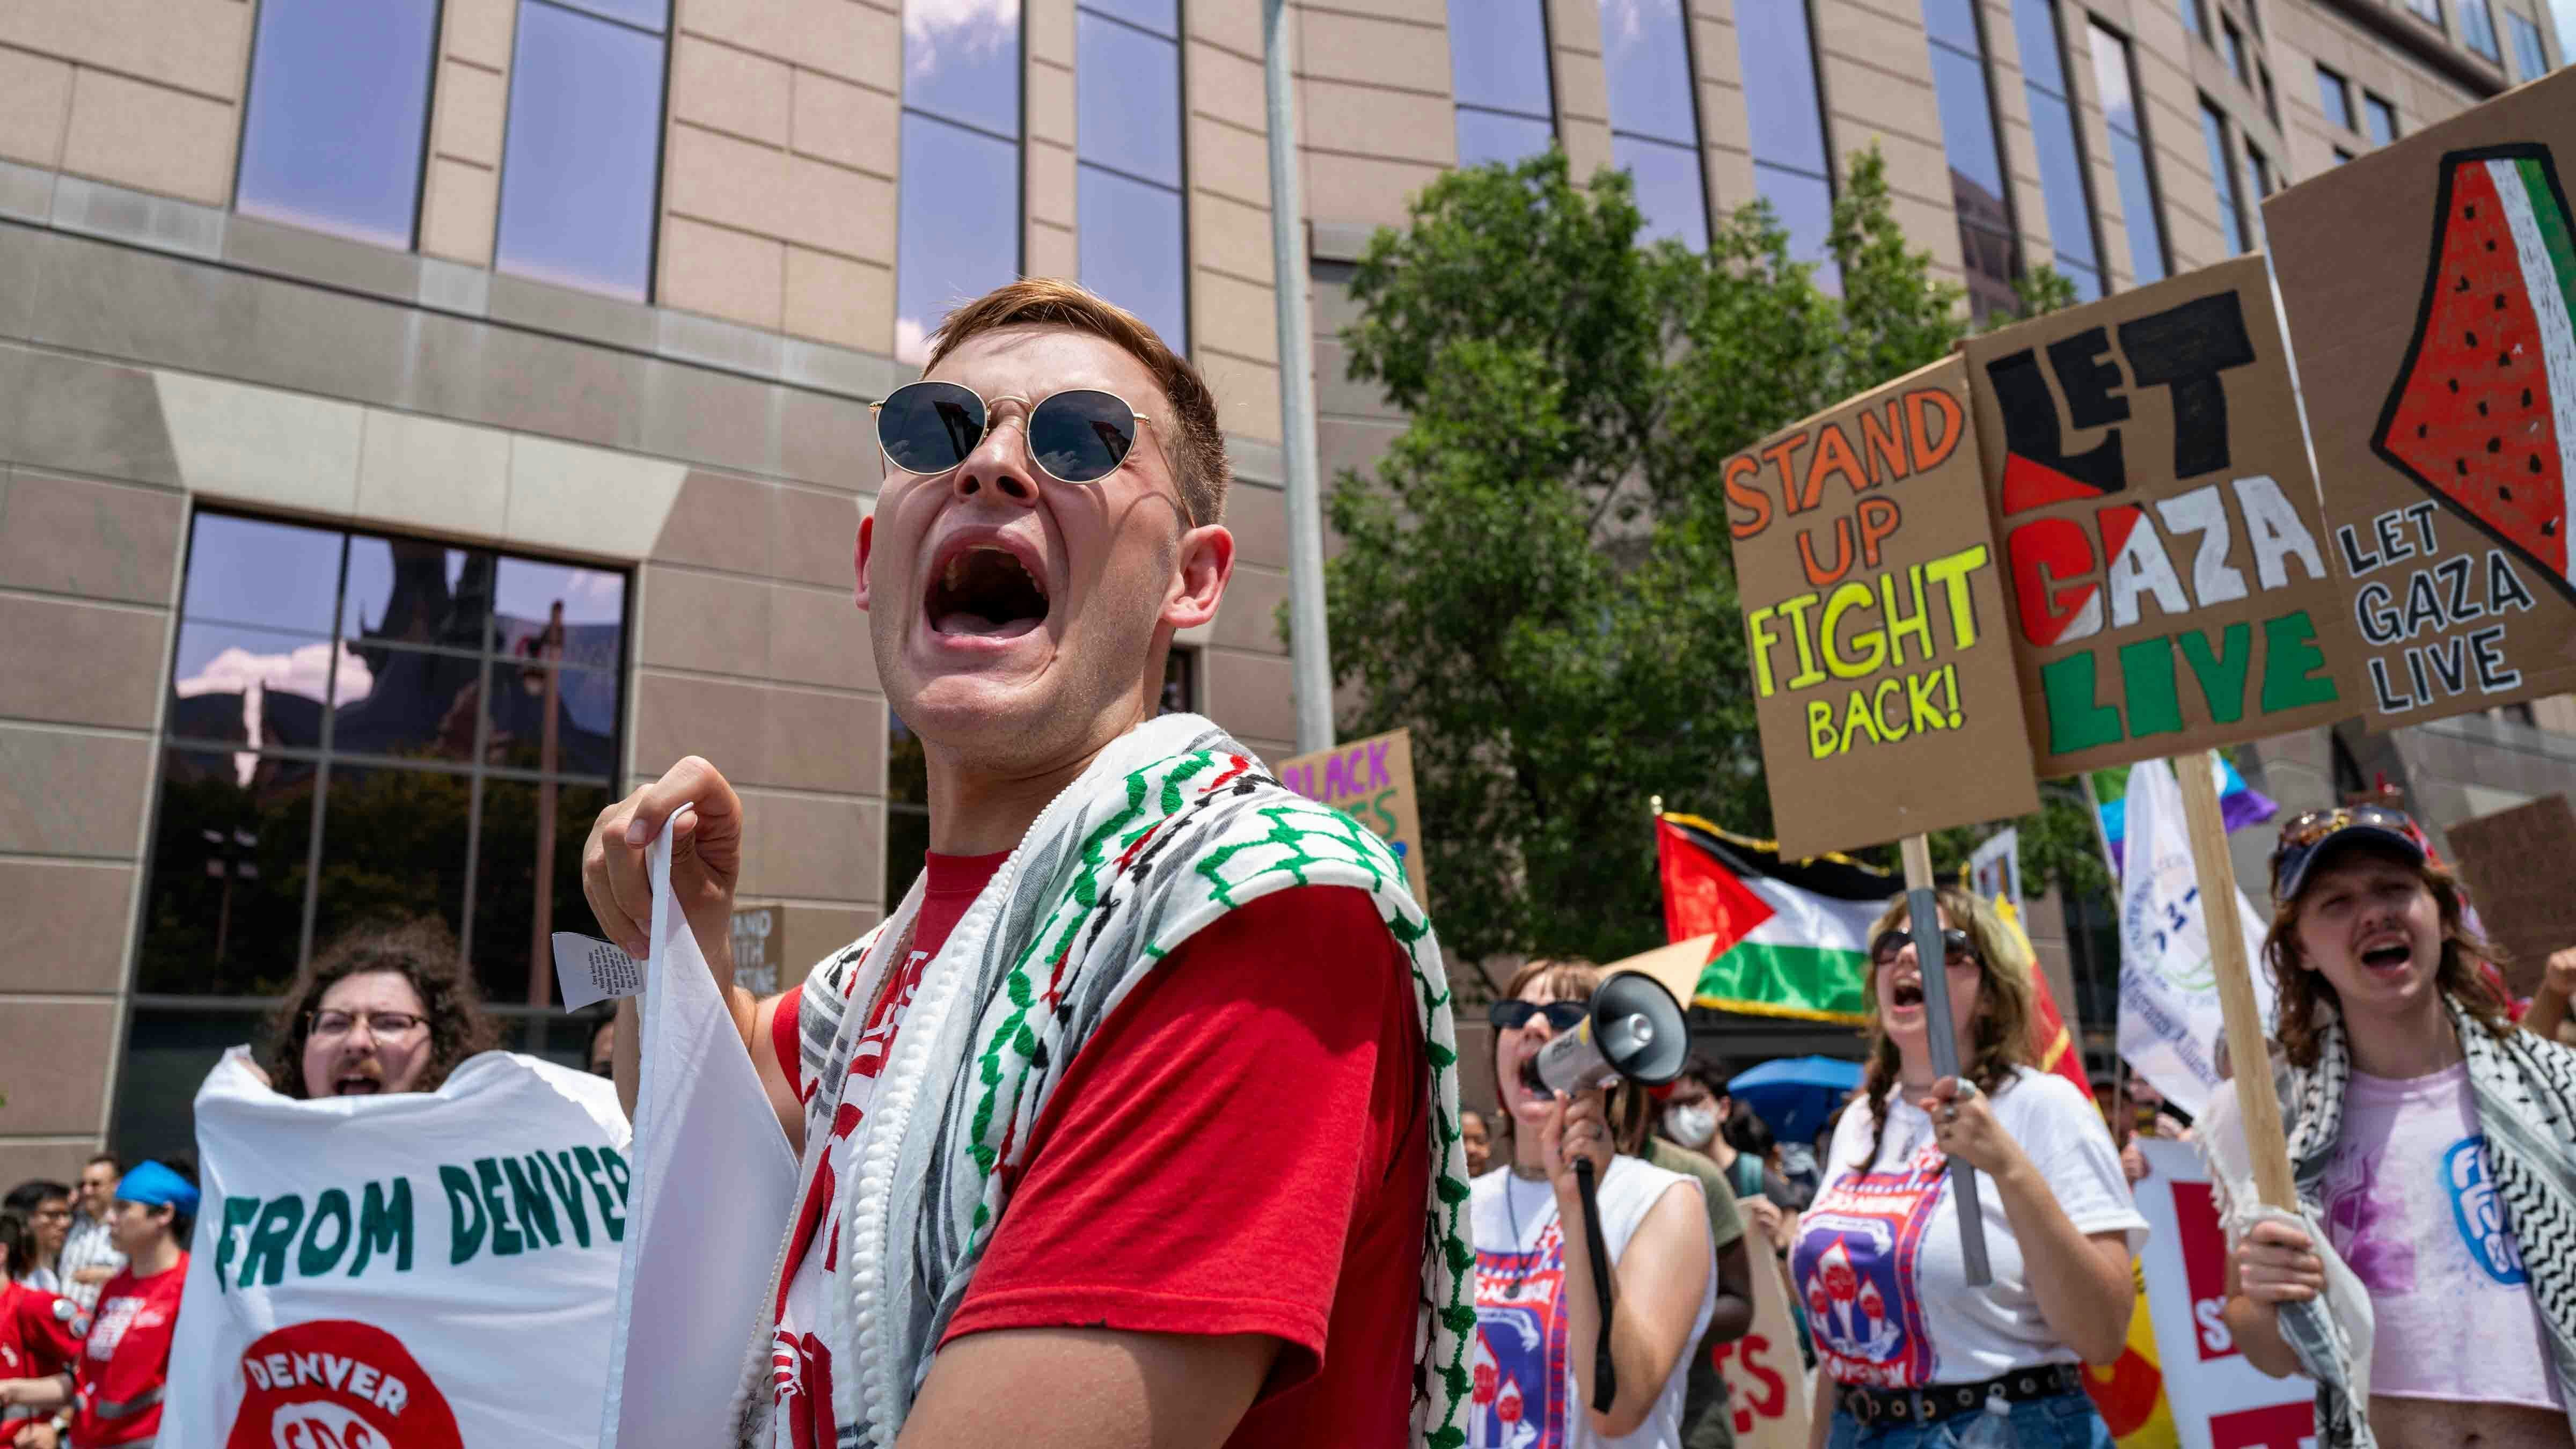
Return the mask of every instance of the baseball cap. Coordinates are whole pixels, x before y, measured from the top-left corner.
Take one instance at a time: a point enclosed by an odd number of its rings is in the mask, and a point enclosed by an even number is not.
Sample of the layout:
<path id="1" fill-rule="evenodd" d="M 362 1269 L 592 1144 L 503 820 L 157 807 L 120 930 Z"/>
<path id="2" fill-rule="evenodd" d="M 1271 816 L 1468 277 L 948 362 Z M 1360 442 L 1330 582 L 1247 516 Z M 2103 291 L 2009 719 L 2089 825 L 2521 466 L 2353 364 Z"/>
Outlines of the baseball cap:
<path id="1" fill-rule="evenodd" d="M 2393 848 L 2412 863 L 2421 864 L 2427 857 L 2425 838 L 2419 826 L 2403 811 L 2384 805 L 2360 804 L 2308 811 L 2284 823 L 2272 859 L 2273 894 L 2275 901 L 2286 901 L 2297 896 L 2316 860 L 2342 844 L 2367 843 Z"/>

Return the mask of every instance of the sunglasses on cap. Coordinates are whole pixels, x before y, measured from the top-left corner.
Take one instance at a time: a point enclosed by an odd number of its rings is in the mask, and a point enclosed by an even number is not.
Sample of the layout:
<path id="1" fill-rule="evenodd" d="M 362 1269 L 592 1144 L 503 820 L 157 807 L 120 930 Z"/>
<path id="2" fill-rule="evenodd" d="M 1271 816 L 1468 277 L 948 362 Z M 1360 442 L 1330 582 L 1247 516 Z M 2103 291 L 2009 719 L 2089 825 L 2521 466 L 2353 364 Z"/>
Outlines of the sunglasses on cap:
<path id="1" fill-rule="evenodd" d="M 1071 486 L 1096 482 L 1117 471 L 1133 448 L 1139 428 L 1151 429 L 1153 421 L 1116 394 L 1097 389 L 1072 389 L 1051 394 L 1028 408 L 1025 431 L 1032 460 L 1048 476 Z M 896 467 L 917 474 L 939 474 L 959 466 L 991 430 L 988 401 L 970 388 L 946 381 L 919 381 L 901 386 L 873 408 L 881 450 Z M 1185 493 L 1181 500 L 1185 516 L 1197 526 Z"/>
<path id="2" fill-rule="evenodd" d="M 1492 1002 L 1489 1007 L 1489 1022 L 1499 1030 L 1524 1028 L 1534 1017 L 1544 1016 L 1554 1032 L 1570 1031 L 1582 1024 L 1590 1014 L 1589 1002 L 1559 1001 L 1543 1005 L 1515 999 Z"/>
<path id="3" fill-rule="evenodd" d="M 1964 930 L 1950 926 L 1941 932 L 1945 964 L 1954 966 L 1981 961 L 1975 944 Z M 1892 928 L 1881 933 L 1873 943 L 1870 956 L 1873 965 L 1882 968 L 1889 966 L 1914 939 L 1910 930 Z"/>
<path id="4" fill-rule="evenodd" d="M 2425 853 L 2420 829 L 2406 812 L 2382 805 L 2360 804 L 2307 811 L 2283 824 L 2271 861 L 2275 899 L 2286 900 L 2297 895 L 2315 861 L 2329 846 L 2350 835 L 2392 845 L 2414 860 L 2421 861 Z"/>

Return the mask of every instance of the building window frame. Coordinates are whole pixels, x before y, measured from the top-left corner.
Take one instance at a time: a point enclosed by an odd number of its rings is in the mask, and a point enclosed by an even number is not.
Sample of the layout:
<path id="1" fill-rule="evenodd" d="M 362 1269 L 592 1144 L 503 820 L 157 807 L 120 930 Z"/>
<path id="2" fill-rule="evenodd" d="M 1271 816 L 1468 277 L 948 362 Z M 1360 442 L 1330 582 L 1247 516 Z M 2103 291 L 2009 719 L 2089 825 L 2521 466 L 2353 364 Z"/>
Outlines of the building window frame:
<path id="1" fill-rule="evenodd" d="M 1614 153 L 1620 141 L 1676 152 L 1687 152 L 1697 198 L 1694 214 L 1697 220 L 1696 243 L 1686 227 L 1681 240 L 1694 251 L 1705 251 L 1715 228 L 1705 164 L 1703 119 L 1698 96 L 1698 70 L 1690 6 L 1676 0 L 1675 9 L 1690 141 L 1686 145 L 1676 138 L 1620 125 L 1616 87 L 1611 87 L 1607 106 Z M 1606 68 L 1609 42 L 1603 41 Z"/>
<path id="2" fill-rule="evenodd" d="M 1081 278 L 1081 239 L 1091 229 L 1081 226 L 1080 177 L 1086 168 L 1111 178 L 1171 194 L 1177 204 L 1179 277 L 1175 278 L 1178 334 L 1162 339 L 1175 350 L 1187 356 L 1192 328 L 1191 231 L 1188 198 L 1190 151 L 1186 54 L 1190 35 L 1183 7 L 1175 0 L 1172 33 L 1167 36 L 1090 0 L 1077 0 L 1074 13 L 1077 32 L 1085 16 L 1171 46 L 1177 130 L 1174 140 L 1176 180 L 1168 184 L 1085 152 L 1077 120 L 1075 154 L 1077 186 L 1077 275 L 1086 287 L 1094 284 L 1087 278 Z M 1075 74 L 1078 100 L 1084 80 L 1078 37 Z"/>
<path id="3" fill-rule="evenodd" d="M 2129 248 L 2133 286 L 2173 276 L 2171 246 L 2149 120 L 2138 99 L 2140 88 L 2134 41 L 2128 35 L 2088 15 L 2089 43 L 2096 72 L 2097 102 L 2103 106 L 2105 129 L 2112 142 L 2112 165 L 2121 187 L 2125 240 Z M 2114 123 L 2098 77 L 2107 62 L 2103 47 L 2114 47 L 2132 122 L 2126 134 Z M 2151 231 L 2153 275 L 2139 265 L 2139 226 L 2143 222 Z M 2124 145 L 2134 152 L 2134 178 L 2123 152 Z M 2144 217 L 2133 214 L 2142 196 L 2145 209 Z M 2140 197 L 2131 195 L 2133 180 Z"/>
<path id="4" fill-rule="evenodd" d="M 2040 181 L 2042 210 L 2049 216 L 2054 263 L 2076 284 L 2079 300 L 2092 301 L 2110 292 L 2110 279 L 2098 208 L 2092 186 L 2092 165 L 2081 122 L 2082 110 L 2070 72 L 2064 8 L 2057 0 L 2012 0 L 2016 37 L 2022 51 L 2021 65 L 2026 107 L 2041 165 Z M 2068 254 L 2059 224 L 2045 148 L 2038 146 L 2042 101 L 2055 103 L 2066 119 L 2064 143 L 2074 163 L 2074 181 L 2073 211 L 2080 218 L 2082 239 L 2091 249 L 2090 261 Z M 2057 91 L 2043 86 L 2030 65 L 2028 29 L 2045 24 L 2045 40 L 2058 82 Z"/>
<path id="5" fill-rule="evenodd" d="M 2543 32 L 2538 24 L 2518 11 L 2507 10 L 2508 28 L 2512 34 L 2519 81 L 2535 80 L 2549 73 L 2548 52 Z"/>
<path id="6" fill-rule="evenodd" d="M 2000 235 L 1983 224 L 1971 223 L 1962 211 L 1957 214 L 1964 272 L 1972 278 L 1970 305 L 1972 314 L 1983 316 L 2015 305 L 1998 296 L 1989 308 L 1979 308 L 1972 281 L 1979 273 L 1972 244 L 1979 232 L 2003 247 L 2004 274 L 1993 279 L 2009 287 L 2027 277 L 2027 261 L 2023 254 L 2017 203 L 2004 149 L 2005 126 L 1993 78 L 1991 45 L 1982 4 L 1968 3 L 1965 8 L 1977 48 L 1973 56 L 1961 52 L 1955 44 L 1926 31 L 1927 47 L 1970 61 L 1978 81 L 1988 139 L 1994 147 L 1992 161 L 2000 188 L 1998 199 L 2003 216 Z M 1949 159 L 1949 138 L 1945 121 L 1943 140 L 1945 161 Z M 1960 174 L 1955 163 L 1948 167 L 1955 178 Z M 1938 105 L 1939 78 L 1936 70 L 1935 91 Z"/>
<path id="7" fill-rule="evenodd" d="M 1839 179 L 1836 171 L 1831 112 L 1817 38 L 1813 0 L 1775 0 L 1783 11 L 1793 7 L 1803 38 L 1807 77 L 1814 101 L 1813 117 L 1799 116 L 1798 121 L 1812 123 L 1821 170 L 1810 169 L 1802 162 L 1766 153 L 1761 143 L 1761 128 L 1752 115 L 1752 90 L 1747 87 L 1747 116 L 1752 135 L 1748 149 L 1753 169 L 1756 196 L 1771 197 L 1764 185 L 1765 174 L 1822 184 L 1826 201 L 1826 220 L 1829 230 L 1831 209 L 1839 197 Z M 1839 291 L 1839 268 L 1819 237 L 1817 256 L 1795 258 L 1816 263 L 1818 285 Z M 1736 28 L 1739 66 L 1746 66 L 1743 26 Z M 1786 216 L 1775 200 L 1772 209 L 1786 224 Z"/>
<path id="8" fill-rule="evenodd" d="M 2221 108 L 2205 94 L 2199 97 L 2203 131 L 2223 239 L 2231 245 L 2230 256 L 2241 255 L 2254 250 L 2243 202 L 2243 187 L 2235 166 L 2234 128 Z"/>
<path id="9" fill-rule="evenodd" d="M 253 175 L 254 136 L 262 130 L 264 92 L 273 92 L 279 80 L 271 71 L 276 56 L 263 65 L 263 42 L 270 20 L 286 15 L 283 7 L 259 5 L 252 16 L 239 125 L 232 161 L 229 210 L 257 221 L 314 231 L 396 251 L 418 252 L 433 148 L 444 8 L 442 0 L 428 0 L 428 31 L 421 55 L 420 96 L 416 138 L 409 148 L 412 168 L 407 229 L 400 239 L 374 233 L 363 224 L 311 213 L 294 213 L 245 196 Z"/>
<path id="10" fill-rule="evenodd" d="M 2363 134 L 2376 146 L 2392 144 L 2404 134 L 2394 105 L 2366 88 L 2362 91 L 2363 103 L 2362 108 Z"/>
<path id="11" fill-rule="evenodd" d="M 2460 24 L 2460 41 L 2464 48 L 2500 67 L 2503 63 L 2502 49 L 2491 6 L 2491 0 L 2458 0 Z"/>
<path id="12" fill-rule="evenodd" d="M 2320 62 L 2314 66 L 2319 88 L 2321 110 L 2330 124 L 2347 133 L 2358 133 L 2359 124 L 2353 100 L 2351 83 L 2345 76 Z"/>
<path id="13" fill-rule="evenodd" d="M 507 86 L 500 161 L 495 170 L 491 244 L 492 272 L 649 305 L 656 299 L 663 212 L 662 199 L 667 180 L 670 87 L 676 36 L 676 0 L 664 4 L 662 29 L 656 31 L 583 0 L 512 0 L 512 64 Z M 634 293 L 599 285 L 512 268 L 503 260 L 508 210 L 512 125 L 517 116 L 516 91 L 524 70 L 521 60 L 526 42 L 525 13 L 530 4 L 651 38 L 661 49 L 646 212 L 642 220 L 644 230 L 641 284 Z"/>
<path id="14" fill-rule="evenodd" d="M 1553 43 L 1553 20 L 1547 0 L 1528 0 L 1536 15 L 1541 66 L 1539 74 L 1546 88 L 1543 111 L 1529 111 L 1458 99 L 1458 64 L 1453 40 L 1450 83 L 1453 117 L 1453 138 L 1458 137 L 1458 117 L 1462 112 L 1544 125 L 1551 147 L 1562 146 L 1558 112 L 1561 92 Z M 1460 0 L 1449 0 L 1450 29 L 1454 34 Z M 1465 160 L 1465 147 L 1457 147 L 1461 165 L 1474 164 Z M 1524 160 L 1541 152 L 1531 152 L 1517 159 Z M 1490 3 L 1490 0 L 1472 0 L 1472 3 Z M 1516 4 L 1523 0 L 1508 0 Z"/>

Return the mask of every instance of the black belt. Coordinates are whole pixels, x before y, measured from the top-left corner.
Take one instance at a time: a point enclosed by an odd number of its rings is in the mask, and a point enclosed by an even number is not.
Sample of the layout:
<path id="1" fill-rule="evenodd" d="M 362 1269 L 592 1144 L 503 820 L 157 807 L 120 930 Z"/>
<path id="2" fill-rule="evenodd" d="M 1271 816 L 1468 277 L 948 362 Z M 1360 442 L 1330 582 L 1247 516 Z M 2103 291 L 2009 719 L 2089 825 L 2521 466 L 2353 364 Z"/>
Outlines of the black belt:
<path id="1" fill-rule="evenodd" d="M 2021 1370 L 1978 1383 L 1932 1385 L 1919 1390 L 1897 1390 L 1838 1384 L 1835 1389 L 1835 1406 L 1865 1428 L 1881 1421 L 1927 1424 L 1983 1408 L 1990 1396 L 1999 1395 L 2008 1403 L 2029 1402 L 2083 1389 L 2081 1370 L 2072 1365 L 2056 1364 Z"/>

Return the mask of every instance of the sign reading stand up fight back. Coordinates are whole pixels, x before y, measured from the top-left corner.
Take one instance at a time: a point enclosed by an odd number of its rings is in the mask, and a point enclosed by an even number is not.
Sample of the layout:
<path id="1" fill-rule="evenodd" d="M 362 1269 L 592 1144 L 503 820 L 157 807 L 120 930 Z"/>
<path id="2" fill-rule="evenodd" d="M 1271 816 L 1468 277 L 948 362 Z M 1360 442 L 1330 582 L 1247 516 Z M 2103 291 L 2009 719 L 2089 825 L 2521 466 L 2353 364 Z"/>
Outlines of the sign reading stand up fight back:
<path id="1" fill-rule="evenodd" d="M 1723 478 L 1756 692 L 1756 712 L 1782 858 L 1807 857 L 2038 809 L 2003 621 L 2002 571 L 1983 510 L 1964 363 L 1952 356 L 1783 430 L 1726 461 Z"/>
<path id="2" fill-rule="evenodd" d="M 2263 257 L 2249 256 L 1972 339 L 1963 348 L 1975 382 L 1975 435 L 2013 599 L 2009 618 L 2039 776 L 2048 778 L 2331 723 L 2361 710 L 2357 640 L 2334 575 Z"/>
<path id="3" fill-rule="evenodd" d="M 2559 72 L 2284 192 L 2264 203 L 2267 232 L 2285 259 L 2278 281 L 2297 358 L 2339 580 L 2365 655 L 2360 711 L 2384 728 L 2576 689 L 2576 578 L 2570 568 L 2571 487 L 2576 487 L 2576 233 L 2567 184 L 2576 162 L 2576 72 Z"/>

